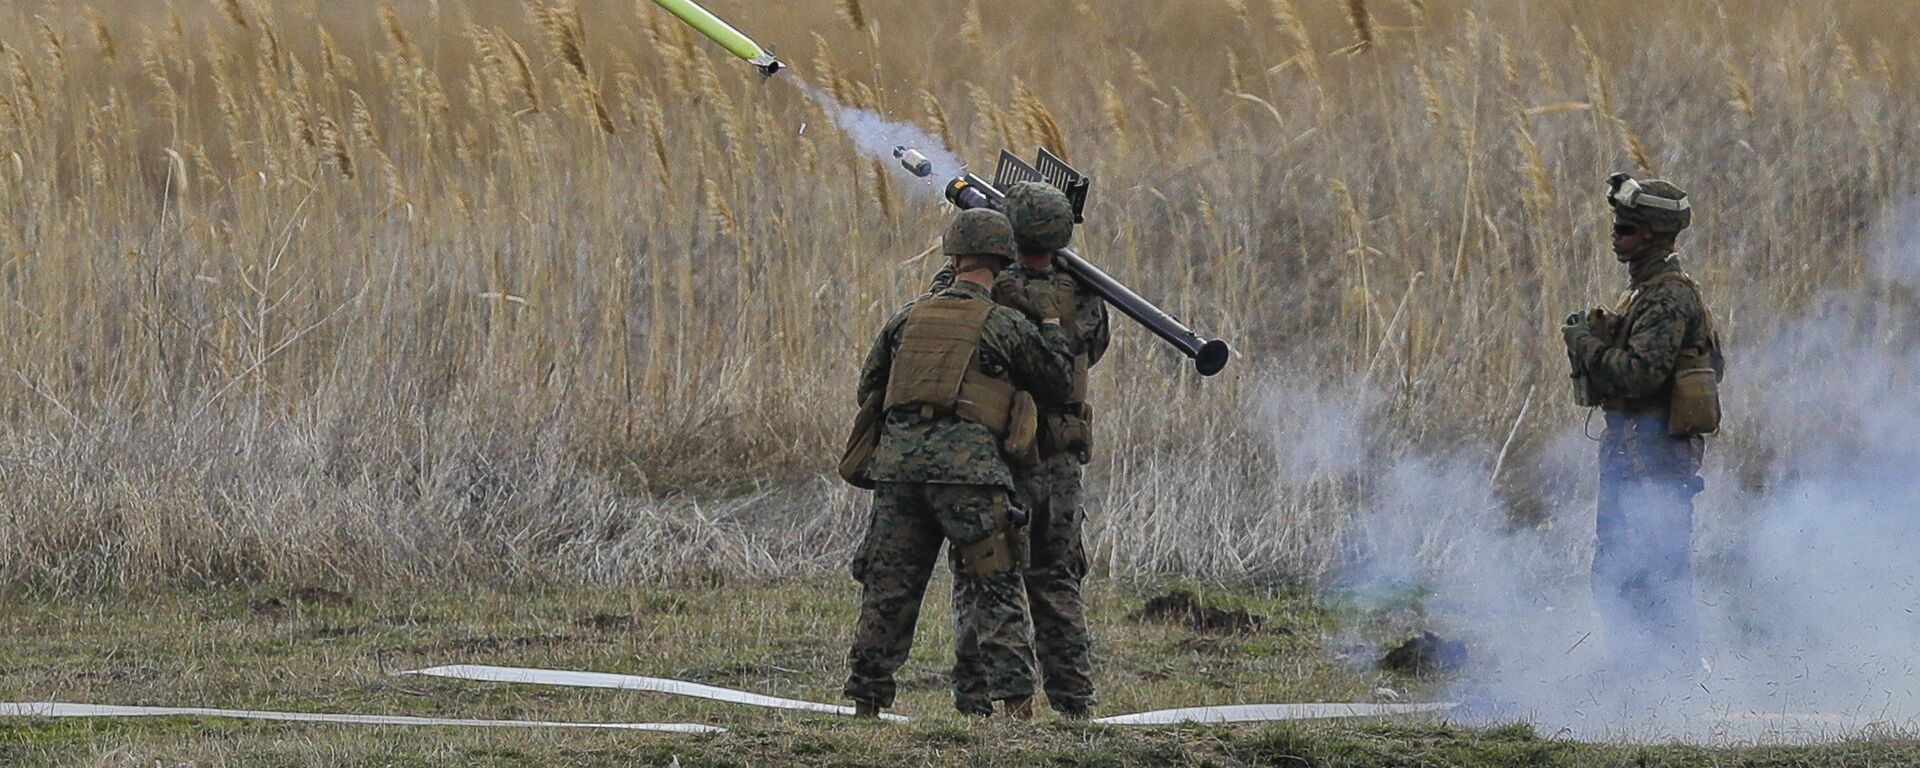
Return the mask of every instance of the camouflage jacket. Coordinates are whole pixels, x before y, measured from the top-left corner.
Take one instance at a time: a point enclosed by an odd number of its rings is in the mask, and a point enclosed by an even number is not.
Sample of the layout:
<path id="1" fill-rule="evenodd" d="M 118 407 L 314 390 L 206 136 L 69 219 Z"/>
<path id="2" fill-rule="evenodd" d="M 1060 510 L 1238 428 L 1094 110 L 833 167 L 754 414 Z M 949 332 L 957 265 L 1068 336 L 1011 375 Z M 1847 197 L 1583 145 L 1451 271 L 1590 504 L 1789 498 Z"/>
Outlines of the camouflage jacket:
<path id="1" fill-rule="evenodd" d="M 1088 356 L 1089 367 L 1098 364 L 1109 347 L 1111 338 L 1108 307 L 1100 295 L 1078 279 L 1070 278 L 1074 286 L 1075 313 L 1071 323 L 1062 323 L 1067 328 L 1073 356 L 1084 353 Z M 1022 287 L 1037 283 L 1043 286 L 1051 285 L 1059 269 L 1052 264 L 1036 269 L 1015 262 L 1006 272 L 1014 276 Z M 952 267 L 950 263 L 934 275 L 929 291 L 937 292 L 947 289 L 954 281 Z"/>
<path id="2" fill-rule="evenodd" d="M 1606 399 L 1609 409 L 1640 410 L 1658 405 L 1667 394 L 1682 350 L 1706 348 L 1711 344 L 1709 315 L 1695 287 L 1686 279 L 1656 279 L 1682 269 L 1677 253 L 1630 265 L 1632 282 L 1622 304 L 1622 322 L 1615 339 L 1603 339 L 1584 324 L 1568 327 L 1565 337 L 1570 354 L 1577 364 L 1583 366 L 1596 394 Z"/>
<path id="3" fill-rule="evenodd" d="M 916 410 L 902 408 L 888 413 L 868 474 L 874 481 L 991 485 L 1013 489 L 1013 477 L 1000 452 L 999 441 L 987 427 L 943 414 L 929 419 Z M 1018 311 L 996 306 L 987 317 L 980 341 L 981 365 L 990 371 L 1005 371 L 1015 386 L 1034 395 L 1036 399 L 1065 399 L 1071 386 L 1072 360 L 1069 340 L 1060 326 L 1050 324 L 1037 327 Z M 915 304 L 911 303 L 895 313 L 881 331 L 862 368 L 856 402 L 885 391 L 907 315 Z M 956 281 L 951 287 L 932 295 L 990 300 L 988 289 L 968 281 Z"/>

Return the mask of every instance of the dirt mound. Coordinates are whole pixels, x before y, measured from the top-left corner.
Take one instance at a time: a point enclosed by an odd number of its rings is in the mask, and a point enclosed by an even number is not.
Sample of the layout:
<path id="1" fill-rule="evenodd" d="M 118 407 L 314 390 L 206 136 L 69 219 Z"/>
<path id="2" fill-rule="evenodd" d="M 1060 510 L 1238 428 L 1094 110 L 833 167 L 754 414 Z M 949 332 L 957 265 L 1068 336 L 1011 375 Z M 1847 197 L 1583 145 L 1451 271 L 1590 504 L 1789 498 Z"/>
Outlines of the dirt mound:
<path id="1" fill-rule="evenodd" d="M 1383 669 L 1404 674 L 1419 675 L 1453 671 L 1465 666 L 1469 658 L 1465 642 L 1443 638 L 1430 631 L 1424 631 L 1389 652 L 1379 660 L 1379 666 Z"/>
<path id="2" fill-rule="evenodd" d="M 1149 599 L 1141 609 L 1129 617 L 1136 621 L 1152 621 L 1182 624 L 1197 631 L 1210 632 L 1248 632 L 1258 630 L 1265 621 L 1265 617 L 1250 612 L 1243 608 L 1229 610 L 1207 605 L 1193 592 L 1185 590 L 1174 590 Z"/>
<path id="3" fill-rule="evenodd" d="M 597 612 L 591 615 L 582 617 L 574 622 L 578 626 L 599 631 L 622 631 L 632 629 L 636 624 L 634 617 L 630 615 Z"/>

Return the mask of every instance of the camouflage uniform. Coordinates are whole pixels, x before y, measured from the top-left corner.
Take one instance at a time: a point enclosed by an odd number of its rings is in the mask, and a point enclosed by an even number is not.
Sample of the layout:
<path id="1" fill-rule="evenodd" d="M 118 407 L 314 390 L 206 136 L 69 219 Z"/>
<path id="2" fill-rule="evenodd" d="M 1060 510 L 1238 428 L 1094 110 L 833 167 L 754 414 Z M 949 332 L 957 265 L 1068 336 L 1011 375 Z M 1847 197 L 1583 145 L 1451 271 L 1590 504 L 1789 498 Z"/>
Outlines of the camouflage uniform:
<path id="1" fill-rule="evenodd" d="M 1007 498 L 1014 480 L 1000 453 L 1000 442 L 986 426 L 914 407 L 889 410 L 868 474 L 878 484 L 868 531 L 852 565 L 853 577 L 863 585 L 862 607 L 849 659 L 850 675 L 843 691 L 852 700 L 888 708 L 895 698 L 894 674 L 908 657 L 922 599 L 943 541 L 960 550 L 1011 530 Z M 970 574 L 956 567 L 955 580 L 976 597 L 956 611 L 956 623 L 975 638 L 992 700 L 1032 696 L 1033 684 L 1029 628 L 1017 571 Z M 1016 386 L 1039 397 L 1063 398 L 1070 388 L 1069 342 L 1059 325 L 1035 326 L 1018 312 L 997 305 L 988 312 L 978 340 L 980 367 L 1003 372 Z M 906 322 L 917 303 L 899 311 L 885 326 L 862 368 L 858 400 L 886 391 Z M 961 280 L 930 298 L 991 301 L 987 288 Z"/>
<path id="2" fill-rule="evenodd" d="M 1608 631 L 1608 643 L 1617 661 L 1671 682 L 1690 672 L 1698 660 L 1690 556 L 1694 496 L 1704 487 L 1700 472 L 1705 442 L 1702 436 L 1674 437 L 1668 432 L 1668 399 L 1682 351 L 1717 349 L 1712 322 L 1698 288 L 1682 270 L 1677 253 L 1656 246 L 1628 263 L 1631 284 L 1611 321 L 1597 329 L 1582 321 L 1562 329 L 1570 356 L 1604 409 L 1606 426 L 1599 450 L 1600 482 L 1592 585 L 1596 602 Z M 1649 224 L 1655 232 L 1678 231 L 1686 222 L 1650 216 L 1615 207 L 1621 221 Z M 1669 195 L 1678 189 L 1665 184 Z"/>
<path id="3" fill-rule="evenodd" d="M 1044 439 L 1041 465 L 1015 472 L 1015 502 L 1031 514 L 1031 564 L 1022 574 L 1031 611 L 1037 652 L 1049 705 L 1065 715 L 1085 716 L 1097 702 L 1092 679 L 1092 641 L 1081 587 L 1088 567 L 1083 538 L 1082 465 L 1088 459 L 1087 447 L 1051 445 Z M 1095 291 L 1051 265 L 1039 268 L 1017 264 L 1001 273 L 993 286 L 995 300 L 1010 306 L 1024 306 L 1034 290 L 1069 294 L 1073 313 L 1063 323 L 1070 337 L 1077 367 L 1099 363 L 1111 339 L 1106 304 Z M 1058 196 L 1051 204 L 1066 205 L 1064 195 L 1044 185 L 1014 185 L 1003 205 L 1023 249 L 1049 251 L 1065 246 L 1071 231 L 1071 219 L 1053 221 L 1053 232 L 1031 222 L 1042 217 L 1023 210 L 1034 199 Z M 992 711 L 984 656 L 974 651 L 977 642 L 963 629 L 955 635 L 955 708 L 966 714 L 987 714 Z M 1043 423 L 1058 424 L 1067 419 L 1086 421 L 1084 368 L 1069 403 L 1059 399 L 1039 398 Z M 956 606 L 972 601 L 968 585 L 956 584 L 954 598 Z"/>

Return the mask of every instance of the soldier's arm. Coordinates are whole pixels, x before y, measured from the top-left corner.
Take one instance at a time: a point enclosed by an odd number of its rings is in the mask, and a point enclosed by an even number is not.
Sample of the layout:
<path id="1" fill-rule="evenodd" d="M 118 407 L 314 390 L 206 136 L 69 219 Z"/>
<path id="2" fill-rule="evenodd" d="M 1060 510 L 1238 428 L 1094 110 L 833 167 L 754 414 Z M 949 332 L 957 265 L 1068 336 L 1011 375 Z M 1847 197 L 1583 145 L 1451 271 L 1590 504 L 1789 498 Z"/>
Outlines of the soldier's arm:
<path id="1" fill-rule="evenodd" d="M 996 306 L 993 318 L 994 324 L 1000 331 L 996 335 L 1000 353 L 1005 356 L 1013 383 L 1040 401 L 1060 402 L 1071 395 L 1073 363 L 1070 341 L 1059 324 L 1047 323 L 1036 326 L 1018 311 Z"/>
<path id="2" fill-rule="evenodd" d="M 887 386 L 892 362 L 891 358 L 894 340 L 904 322 L 911 305 L 901 309 L 886 323 L 874 342 L 861 369 L 855 402 L 863 405 L 871 394 L 884 391 Z"/>
<path id="3" fill-rule="evenodd" d="M 1625 343 L 1610 347 L 1592 333 L 1569 336 L 1569 350 L 1585 365 L 1590 380 L 1602 395 L 1632 399 L 1646 397 L 1657 393 L 1670 377 L 1690 324 L 1697 322 L 1700 308 L 1687 287 L 1677 282 L 1653 287 L 1636 314 L 1632 329 Z"/>
<path id="4" fill-rule="evenodd" d="M 1084 284 L 1076 280 L 1076 322 L 1081 335 L 1081 348 L 1088 356 L 1089 366 L 1099 363 L 1108 349 L 1110 342 L 1109 308 L 1104 299 Z"/>

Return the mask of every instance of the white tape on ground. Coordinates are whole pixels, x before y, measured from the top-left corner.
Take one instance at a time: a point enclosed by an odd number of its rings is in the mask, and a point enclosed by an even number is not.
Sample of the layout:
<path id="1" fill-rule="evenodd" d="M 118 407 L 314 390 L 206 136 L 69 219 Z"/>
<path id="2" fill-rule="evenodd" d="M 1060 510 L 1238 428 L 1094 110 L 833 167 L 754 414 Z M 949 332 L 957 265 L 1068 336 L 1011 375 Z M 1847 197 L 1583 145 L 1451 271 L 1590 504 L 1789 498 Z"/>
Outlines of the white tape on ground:
<path id="1" fill-rule="evenodd" d="M 1095 724 L 1130 725 L 1171 724 L 1184 722 L 1205 723 L 1228 723 L 1361 718 L 1410 715 L 1445 711 L 1457 705 L 1452 703 L 1373 704 L 1369 703 L 1301 703 L 1216 706 L 1170 709 L 1107 717 L 1093 720 Z"/>
<path id="2" fill-rule="evenodd" d="M 117 706 L 50 702 L 0 703 L 0 717 L 142 717 L 175 716 L 216 717 L 259 720 L 380 725 L 606 729 L 682 733 L 725 733 L 726 729 L 709 725 L 670 723 L 588 723 L 436 718 L 401 716 L 288 712 L 179 707 Z"/>
<path id="3" fill-rule="evenodd" d="M 451 665 L 401 672 L 397 674 L 412 674 L 478 681 L 646 691 L 772 708 L 850 715 L 855 714 L 852 707 L 777 697 L 684 681 L 633 675 L 480 665 Z M 882 718 L 903 723 L 908 718 L 891 714 L 882 714 Z"/>

